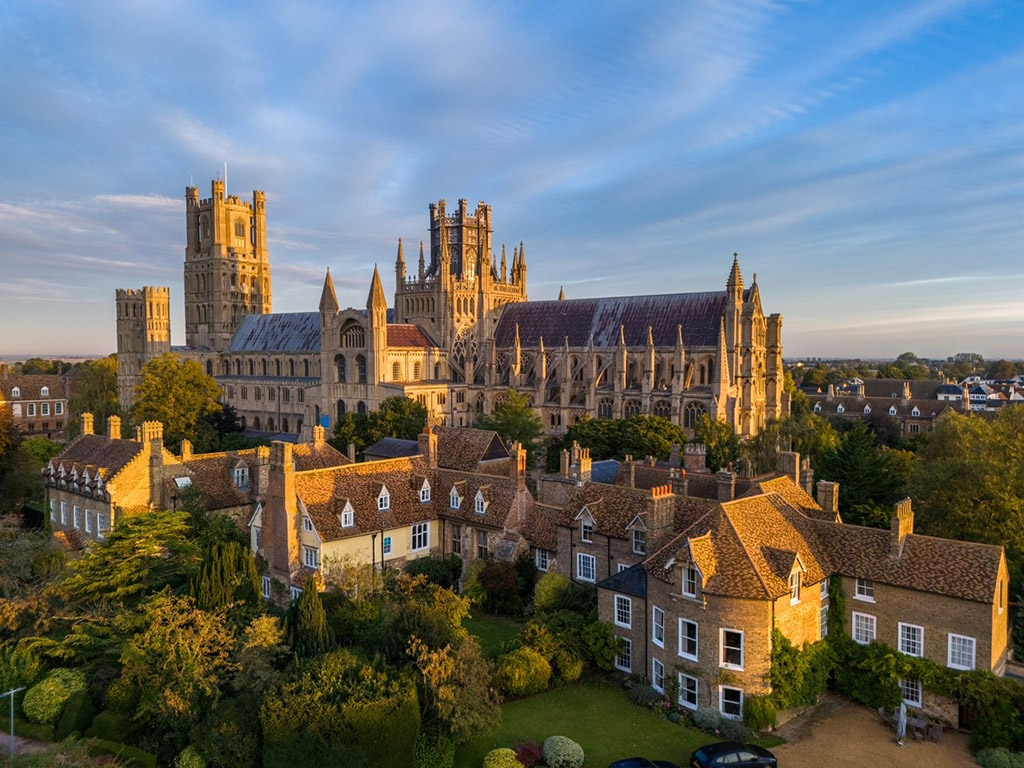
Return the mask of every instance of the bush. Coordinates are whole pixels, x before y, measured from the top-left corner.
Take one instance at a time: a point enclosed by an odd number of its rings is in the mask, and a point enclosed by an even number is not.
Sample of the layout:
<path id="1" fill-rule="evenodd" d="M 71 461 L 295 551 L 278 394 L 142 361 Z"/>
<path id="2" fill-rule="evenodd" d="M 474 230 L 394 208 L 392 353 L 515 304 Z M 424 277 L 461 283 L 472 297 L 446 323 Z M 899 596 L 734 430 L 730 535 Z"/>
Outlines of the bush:
<path id="1" fill-rule="evenodd" d="M 507 748 L 498 748 L 488 752 L 483 761 L 483 768 L 522 768 L 522 765 L 518 759 L 514 750 Z"/>
<path id="2" fill-rule="evenodd" d="M 743 715 L 745 724 L 756 733 L 776 726 L 777 721 L 777 712 L 774 702 L 770 697 L 754 696 L 747 696 L 744 701 Z"/>
<path id="3" fill-rule="evenodd" d="M 84 732 L 85 737 L 93 737 L 113 741 L 130 741 L 140 727 L 127 715 L 108 709 L 97 714 L 94 718 L 91 725 Z"/>
<path id="4" fill-rule="evenodd" d="M 453 588 L 461 575 L 463 563 L 457 554 L 446 557 L 430 556 L 418 558 L 407 562 L 405 566 L 406 572 L 411 575 L 425 575 L 430 582 L 446 588 Z"/>
<path id="5" fill-rule="evenodd" d="M 650 708 L 664 701 L 664 696 L 651 686 L 646 684 L 639 684 L 631 687 L 627 692 L 629 699 L 634 703 L 643 707 Z"/>
<path id="6" fill-rule="evenodd" d="M 77 691 L 85 691 L 87 686 L 86 676 L 81 671 L 70 669 L 57 669 L 27 691 L 23 703 L 23 711 L 29 720 L 36 723 L 55 725 L 70 697 Z"/>
<path id="7" fill-rule="evenodd" d="M 440 734 L 434 729 L 425 729 L 420 732 L 417 739 L 414 763 L 415 768 L 454 768 L 455 746 L 453 739 L 444 734 Z"/>
<path id="8" fill-rule="evenodd" d="M 92 723 L 95 712 L 95 708 L 87 690 L 75 691 L 68 699 L 59 720 L 55 731 L 56 739 L 62 741 L 75 733 L 82 734 Z"/>
<path id="9" fill-rule="evenodd" d="M 562 574 L 553 572 L 545 575 L 537 582 L 534 592 L 534 613 L 541 614 L 553 610 L 562 603 L 566 595 L 570 592 L 572 585 L 568 577 Z"/>
<path id="10" fill-rule="evenodd" d="M 747 742 L 752 740 L 754 733 L 740 721 L 723 718 L 722 725 L 720 729 L 724 740 L 740 742 Z"/>
<path id="11" fill-rule="evenodd" d="M 543 748 L 544 758 L 549 768 L 581 768 L 584 762 L 584 752 L 581 746 L 569 738 L 562 736 L 552 736 L 545 741 Z"/>
<path id="12" fill-rule="evenodd" d="M 176 768 L 206 768 L 206 762 L 193 745 L 188 745 L 177 757 L 174 764 Z"/>
<path id="13" fill-rule="evenodd" d="M 1002 746 L 997 748 L 986 748 L 980 751 L 976 756 L 977 763 L 983 768 L 1024 768 L 1024 753 L 1020 752 L 1012 752 Z"/>
<path id="14" fill-rule="evenodd" d="M 723 725 L 724 719 L 721 713 L 716 709 L 712 707 L 705 707 L 697 710 L 693 715 L 693 720 L 695 727 L 708 732 L 720 731 Z"/>
<path id="15" fill-rule="evenodd" d="M 515 752 L 518 760 L 526 768 L 533 768 L 541 763 L 544 759 L 543 746 L 535 742 L 529 741 L 520 741 L 515 746 Z"/>
<path id="16" fill-rule="evenodd" d="M 103 755 L 114 755 L 122 764 L 131 768 L 157 768 L 157 759 L 155 754 L 133 747 L 116 742 L 103 739 L 90 739 L 88 748 L 89 754 L 94 756 Z"/>
<path id="17" fill-rule="evenodd" d="M 563 683 L 572 683 L 577 681 L 581 678 L 584 666 L 583 660 L 567 649 L 563 648 L 559 648 L 555 652 L 551 660 L 553 663 L 555 674 L 558 680 Z"/>
<path id="18" fill-rule="evenodd" d="M 507 696 L 523 697 L 535 694 L 546 690 L 550 682 L 552 672 L 550 663 L 534 649 L 524 647 L 507 654 L 499 659 L 496 680 L 498 686 Z"/>

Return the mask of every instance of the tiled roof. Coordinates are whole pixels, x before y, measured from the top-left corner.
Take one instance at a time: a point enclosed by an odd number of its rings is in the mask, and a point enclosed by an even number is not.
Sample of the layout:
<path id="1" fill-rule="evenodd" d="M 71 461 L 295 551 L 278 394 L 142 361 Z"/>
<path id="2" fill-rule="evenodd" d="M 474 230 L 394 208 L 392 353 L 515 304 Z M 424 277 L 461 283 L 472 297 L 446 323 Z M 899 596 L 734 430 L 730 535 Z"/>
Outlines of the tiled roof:
<path id="1" fill-rule="evenodd" d="M 298 443 L 291 449 L 296 471 L 304 471 L 342 466 L 352 463 L 349 458 L 340 452 L 328 443 L 317 445 L 309 443 Z"/>
<path id="2" fill-rule="evenodd" d="M 624 329 L 626 345 L 640 346 L 648 344 L 648 329 L 652 328 L 655 346 L 673 346 L 677 343 L 678 327 L 682 325 L 684 341 L 687 346 L 714 346 L 718 341 L 720 326 L 727 300 L 726 291 L 609 298 L 577 299 L 513 303 L 504 308 L 496 330 L 495 338 L 498 347 L 514 347 L 517 328 L 522 346 L 537 347 L 542 336 L 547 346 L 561 346 L 567 337 L 571 347 L 586 347 L 592 340 L 596 347 L 616 347 L 620 342 L 620 326 Z"/>
<path id="3" fill-rule="evenodd" d="M 58 467 L 63 464 L 67 472 L 76 466 L 80 471 L 89 465 L 104 470 L 104 477 L 108 479 L 114 476 L 143 451 L 143 443 L 124 439 L 111 440 L 104 436 L 96 435 L 83 435 L 52 460 L 53 467 Z"/>
<path id="4" fill-rule="evenodd" d="M 573 527 L 577 525 L 576 518 L 585 505 L 595 521 L 595 531 L 600 534 L 616 538 L 627 538 L 627 528 L 634 518 L 648 511 L 651 495 L 650 491 L 625 487 L 588 483 L 574 489 L 566 501 L 559 519 L 559 525 Z"/>
<path id="5" fill-rule="evenodd" d="M 476 471 L 480 462 L 496 459 L 508 458 L 509 454 L 496 432 L 469 428 L 447 427 L 434 427 L 438 439 L 438 465 L 445 468 L 467 471 Z"/>
<path id="6" fill-rule="evenodd" d="M 245 352 L 318 352 L 321 348 L 320 316 L 318 312 L 307 312 L 303 313 L 283 313 L 260 315 L 244 315 L 232 339 L 229 350 L 236 353 Z"/>
<path id="7" fill-rule="evenodd" d="M 521 533 L 528 543 L 535 547 L 552 551 L 557 549 L 557 521 L 561 514 L 561 508 L 535 503 L 527 518 L 526 522 L 522 528 Z"/>
<path id="8" fill-rule="evenodd" d="M 762 494 L 775 493 L 781 496 L 793 507 L 802 511 L 809 516 L 831 521 L 835 521 L 835 515 L 824 511 L 817 501 L 787 475 L 782 475 L 777 477 L 765 480 L 758 480 L 742 495 L 751 496 Z"/>
<path id="9" fill-rule="evenodd" d="M 60 375 L 50 374 L 25 374 L 5 373 L 0 375 L 0 392 L 4 398 L 14 402 L 44 399 L 41 395 L 41 390 L 44 386 L 49 388 L 49 394 L 46 399 L 64 399 L 64 380 Z M 20 391 L 19 398 L 12 398 L 11 392 L 16 386 Z"/>
<path id="10" fill-rule="evenodd" d="M 864 379 L 863 384 L 866 397 L 893 398 L 902 398 L 905 383 L 909 383 L 912 399 L 935 399 L 942 382 L 935 380 L 870 379 Z"/>
<path id="11" fill-rule="evenodd" d="M 891 409 L 896 408 L 896 416 L 918 418 L 934 418 L 943 413 L 950 410 L 959 412 L 962 408 L 958 402 L 933 399 L 921 400 L 911 400 L 905 403 L 898 399 L 884 398 L 858 398 L 854 395 L 837 395 L 830 401 L 824 397 L 812 398 L 811 404 L 815 411 L 827 414 L 836 414 L 841 404 L 846 415 L 863 415 L 865 406 L 870 407 L 871 414 L 888 415 Z M 914 407 L 918 408 L 919 416 L 913 417 Z"/>
<path id="12" fill-rule="evenodd" d="M 997 546 L 911 534 L 904 541 L 901 555 L 897 558 L 890 555 L 893 532 L 886 530 L 808 520 L 807 525 L 825 549 L 835 571 L 850 577 L 870 579 L 883 583 L 922 591 L 942 594 L 982 602 L 991 602 L 995 591 L 1003 549 Z"/>
<path id="13" fill-rule="evenodd" d="M 252 485 L 247 488 L 239 488 L 234 479 L 234 469 L 242 464 L 249 469 L 250 483 L 254 480 L 258 471 L 257 448 L 235 452 L 197 455 L 179 465 L 172 465 L 172 476 L 165 481 L 165 486 L 173 498 L 182 492 L 174 478 L 188 477 L 193 485 L 201 491 L 208 510 L 215 510 L 243 506 L 254 503 L 255 499 L 251 491 Z"/>
<path id="14" fill-rule="evenodd" d="M 389 347 L 406 348 L 429 348 L 437 346 L 420 327 L 413 324 L 387 324 L 387 342 Z"/>

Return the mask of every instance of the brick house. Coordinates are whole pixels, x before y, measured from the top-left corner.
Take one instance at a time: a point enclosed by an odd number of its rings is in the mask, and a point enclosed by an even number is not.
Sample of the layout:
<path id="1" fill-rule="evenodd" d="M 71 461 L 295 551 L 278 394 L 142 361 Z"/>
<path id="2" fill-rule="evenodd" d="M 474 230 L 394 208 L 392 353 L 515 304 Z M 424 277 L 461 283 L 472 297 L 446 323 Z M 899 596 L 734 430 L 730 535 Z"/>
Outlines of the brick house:
<path id="1" fill-rule="evenodd" d="M 10 407 L 15 428 L 29 436 L 41 436 L 63 442 L 65 426 L 68 418 L 68 399 L 65 392 L 64 379 L 61 375 L 0 373 L 0 405 L 6 404 Z"/>
<path id="2" fill-rule="evenodd" d="M 1001 674 L 1009 645 L 1007 610 L 1008 576 L 1003 548 L 913 534 L 913 514 L 908 500 L 900 504 L 891 531 L 845 525 L 826 510 L 801 509 L 801 490 L 785 476 L 752 487 L 742 498 L 711 504 L 705 514 L 676 525 L 644 561 L 598 582 L 600 614 L 628 644 L 616 664 L 622 671 L 640 674 L 690 708 L 713 706 L 729 717 L 742 717 L 745 696 L 768 694 L 772 629 L 777 628 L 796 646 L 819 640 L 827 633 L 828 580 L 841 579 L 847 607 L 844 625 L 857 643 L 878 640 L 911 655 L 922 656 L 955 669 L 986 669 Z M 906 703 L 956 723 L 958 714 L 949 702 L 924 692 L 919 680 L 902 680 L 901 685 Z"/>
<path id="3" fill-rule="evenodd" d="M 494 445 L 502 446 L 495 433 L 481 430 L 452 428 L 427 430 L 419 437 L 420 450 L 417 455 L 305 471 L 296 466 L 292 444 L 276 441 L 271 449 L 267 499 L 251 520 L 252 544 L 269 564 L 263 580 L 265 596 L 272 597 L 274 582 L 296 594 L 309 574 L 319 579 L 348 563 L 394 566 L 425 555 L 458 555 L 467 563 L 485 555 L 512 560 L 518 549 L 518 531 L 531 511 L 534 499 L 526 487 L 525 452 L 517 446 L 496 456 Z"/>

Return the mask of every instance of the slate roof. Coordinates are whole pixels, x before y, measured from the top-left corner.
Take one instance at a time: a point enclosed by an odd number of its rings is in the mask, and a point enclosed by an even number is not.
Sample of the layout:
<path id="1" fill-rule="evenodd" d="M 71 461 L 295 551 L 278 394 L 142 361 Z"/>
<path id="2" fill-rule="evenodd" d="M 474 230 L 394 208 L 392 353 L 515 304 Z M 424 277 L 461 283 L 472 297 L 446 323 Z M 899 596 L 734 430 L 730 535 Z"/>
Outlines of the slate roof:
<path id="1" fill-rule="evenodd" d="M 617 460 L 610 459 L 592 462 L 592 472 L 591 474 L 592 482 L 608 484 L 613 484 L 619 472 L 620 464 Z"/>
<path id="2" fill-rule="evenodd" d="M 437 346 L 419 326 L 412 324 L 387 324 L 387 342 L 389 347 L 408 348 L 429 348 Z"/>
<path id="3" fill-rule="evenodd" d="M 434 429 L 438 437 L 438 466 L 445 468 L 467 471 L 476 471 L 480 462 L 498 459 L 507 459 L 510 455 L 495 431 L 468 428 L 450 427 L 435 427 Z"/>
<path id="4" fill-rule="evenodd" d="M 306 312 L 304 313 L 282 313 L 259 315 L 244 315 L 234 335 L 229 348 L 229 352 L 318 352 L 321 348 L 320 316 L 318 312 Z"/>
<path id="5" fill-rule="evenodd" d="M 618 572 L 599 582 L 597 586 L 601 588 L 609 589 L 615 592 L 647 599 L 647 573 L 642 564 L 637 564 L 623 571 Z"/>
<path id="6" fill-rule="evenodd" d="M 419 440 L 408 440 L 390 437 L 385 437 L 365 449 L 363 454 L 368 458 L 385 459 L 416 456 L 419 452 Z"/>
<path id="7" fill-rule="evenodd" d="M 909 383 L 912 399 L 935 399 L 942 382 L 935 380 L 919 380 L 881 379 L 867 379 L 863 380 L 865 395 L 869 397 L 901 398 L 904 391 L 904 384 Z"/>
<path id="8" fill-rule="evenodd" d="M 592 338 L 596 347 L 616 347 L 620 341 L 620 326 L 624 328 L 626 345 L 640 346 L 648 344 L 648 327 L 652 328 L 655 346 L 676 346 L 679 325 L 683 328 L 684 343 L 688 346 L 715 346 L 718 341 L 720 326 L 727 300 L 726 291 L 623 297 L 540 301 L 513 303 L 504 308 L 495 333 L 496 345 L 500 347 L 514 347 L 517 325 L 521 344 L 527 347 L 537 347 L 542 336 L 547 346 L 562 346 L 567 336 L 570 347 L 586 347 Z"/>

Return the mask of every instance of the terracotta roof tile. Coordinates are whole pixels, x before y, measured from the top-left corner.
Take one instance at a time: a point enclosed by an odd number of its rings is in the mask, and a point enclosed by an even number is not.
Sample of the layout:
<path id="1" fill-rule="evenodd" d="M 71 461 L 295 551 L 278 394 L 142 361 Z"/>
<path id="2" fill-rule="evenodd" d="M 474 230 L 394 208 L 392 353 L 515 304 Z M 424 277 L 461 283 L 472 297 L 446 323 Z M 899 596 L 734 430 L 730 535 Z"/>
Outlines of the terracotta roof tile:
<path id="1" fill-rule="evenodd" d="M 446 427 L 434 427 L 438 439 L 438 465 L 444 468 L 472 472 L 478 470 L 480 462 L 496 459 L 506 459 L 510 456 L 496 432 L 470 428 Z"/>
<path id="2" fill-rule="evenodd" d="M 54 458 L 51 463 L 55 468 L 63 464 L 67 472 L 76 469 L 80 472 L 89 466 L 100 468 L 103 472 L 104 479 L 111 479 L 135 458 L 143 452 L 143 443 L 124 439 L 111 440 L 105 436 L 95 435 L 83 435 Z"/>
<path id="3" fill-rule="evenodd" d="M 521 531 L 523 536 L 529 544 L 535 547 L 552 551 L 557 550 L 557 521 L 561 513 L 561 508 L 535 503 Z"/>
<path id="4" fill-rule="evenodd" d="M 298 443 L 293 448 L 292 453 L 296 471 L 304 471 L 342 466 L 352 463 L 349 458 L 327 443 L 318 446 L 311 443 Z"/>
<path id="5" fill-rule="evenodd" d="M 429 348 L 437 346 L 419 326 L 412 324 L 392 324 L 387 325 L 387 343 L 389 347 L 406 348 Z"/>
<path id="6" fill-rule="evenodd" d="M 577 517 L 585 505 L 595 521 L 595 531 L 600 534 L 616 538 L 627 538 L 627 526 L 639 515 L 644 515 L 649 508 L 651 494 L 648 490 L 591 483 L 587 483 L 574 489 L 566 501 L 559 519 L 559 524 L 568 527 L 575 527 Z"/>

